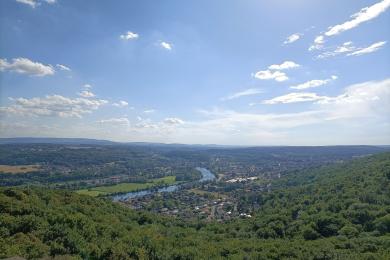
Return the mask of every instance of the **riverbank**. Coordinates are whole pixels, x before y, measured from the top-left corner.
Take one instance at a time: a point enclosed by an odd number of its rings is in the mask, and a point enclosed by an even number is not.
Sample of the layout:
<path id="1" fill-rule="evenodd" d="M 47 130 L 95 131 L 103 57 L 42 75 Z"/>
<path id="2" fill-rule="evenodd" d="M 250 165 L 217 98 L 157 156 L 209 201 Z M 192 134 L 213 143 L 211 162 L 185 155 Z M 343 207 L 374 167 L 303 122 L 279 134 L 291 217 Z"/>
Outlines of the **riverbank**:
<path id="1" fill-rule="evenodd" d="M 108 196 L 120 193 L 136 192 L 142 190 L 150 189 L 167 185 L 179 184 L 183 182 L 177 182 L 175 176 L 167 176 L 161 178 L 153 179 L 148 182 L 144 183 L 121 183 L 113 185 L 105 186 L 100 186 L 87 189 L 82 189 L 75 192 L 79 194 L 86 195 L 95 197 L 100 196 Z"/>
<path id="2" fill-rule="evenodd" d="M 168 192 L 173 192 L 178 190 L 184 187 L 182 183 L 182 185 L 176 184 L 177 185 L 173 185 L 157 189 L 153 188 L 148 189 L 140 191 L 130 192 L 124 194 L 120 194 L 112 196 L 112 200 L 115 201 L 124 201 L 133 198 L 141 197 L 155 193 Z M 215 180 L 215 175 L 207 169 L 200 167 L 195 168 L 202 174 L 202 178 L 198 181 L 196 182 L 203 182 Z"/>

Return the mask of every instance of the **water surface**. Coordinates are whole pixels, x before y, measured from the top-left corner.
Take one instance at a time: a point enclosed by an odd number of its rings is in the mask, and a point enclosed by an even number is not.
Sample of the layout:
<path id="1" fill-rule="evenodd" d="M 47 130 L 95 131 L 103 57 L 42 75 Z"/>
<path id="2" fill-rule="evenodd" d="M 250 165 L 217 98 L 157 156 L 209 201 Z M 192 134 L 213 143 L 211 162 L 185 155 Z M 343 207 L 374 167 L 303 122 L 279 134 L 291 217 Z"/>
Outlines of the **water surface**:
<path id="1" fill-rule="evenodd" d="M 184 185 L 172 185 L 170 186 L 164 187 L 156 189 L 157 188 L 152 188 L 145 190 L 120 194 L 112 196 L 112 200 L 115 201 L 124 201 L 128 199 L 140 197 L 156 193 L 167 192 L 172 192 L 176 191 Z M 216 178 L 214 174 L 207 169 L 200 167 L 195 168 L 202 174 L 202 177 L 198 182 L 212 181 Z"/>

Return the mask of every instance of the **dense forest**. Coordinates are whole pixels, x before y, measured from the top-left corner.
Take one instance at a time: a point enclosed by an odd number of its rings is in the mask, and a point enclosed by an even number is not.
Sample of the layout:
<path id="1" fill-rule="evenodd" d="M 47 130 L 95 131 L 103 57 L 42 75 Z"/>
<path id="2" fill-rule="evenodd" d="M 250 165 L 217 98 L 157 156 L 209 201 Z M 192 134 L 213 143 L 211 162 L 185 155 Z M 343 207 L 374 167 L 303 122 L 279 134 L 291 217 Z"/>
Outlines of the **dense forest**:
<path id="1" fill-rule="evenodd" d="M 390 259 L 390 152 L 316 169 L 298 170 L 273 182 L 274 189 L 269 192 L 247 194 L 240 199 L 249 203 L 256 201 L 261 206 L 254 213 L 252 218 L 236 219 L 224 223 L 196 221 L 185 221 L 178 219 L 165 217 L 142 211 L 135 211 L 105 199 L 78 195 L 73 192 L 29 187 L 5 187 L 0 189 L 0 258 L 19 256 L 32 259 L 57 256 L 65 256 L 77 259 L 211 259 L 225 258 L 238 259 Z"/>

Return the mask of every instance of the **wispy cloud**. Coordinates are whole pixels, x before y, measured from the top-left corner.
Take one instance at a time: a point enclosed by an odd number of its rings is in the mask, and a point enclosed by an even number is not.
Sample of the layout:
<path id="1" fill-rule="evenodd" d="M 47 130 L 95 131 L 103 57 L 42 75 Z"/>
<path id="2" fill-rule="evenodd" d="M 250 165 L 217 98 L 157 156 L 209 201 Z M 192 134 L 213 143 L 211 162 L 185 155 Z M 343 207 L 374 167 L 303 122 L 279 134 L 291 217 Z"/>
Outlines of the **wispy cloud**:
<path id="1" fill-rule="evenodd" d="M 329 111 L 327 119 L 329 120 L 333 119 L 352 118 L 365 118 L 382 117 L 388 120 L 388 112 L 390 108 L 390 79 L 387 79 L 379 81 L 371 81 L 355 84 L 347 87 L 342 94 L 332 97 L 328 97 L 318 101 L 317 103 L 322 109 L 326 109 Z"/>
<path id="2" fill-rule="evenodd" d="M 369 21 L 377 17 L 384 12 L 390 7 L 390 0 L 384 0 L 382 1 L 370 6 L 362 8 L 360 11 L 352 15 L 351 14 L 351 19 L 343 23 L 332 26 L 330 26 L 326 32 L 316 37 L 313 45 L 308 50 L 322 49 L 325 39 L 325 37 L 329 37 L 337 35 L 343 32 L 354 28 L 365 22 Z"/>
<path id="3" fill-rule="evenodd" d="M 139 38 L 139 35 L 136 33 L 129 31 L 128 31 L 124 34 L 120 35 L 120 39 L 125 40 L 131 40 Z"/>
<path id="4" fill-rule="evenodd" d="M 338 125 L 336 120 L 340 120 L 341 124 L 349 123 L 353 122 L 357 128 L 364 130 L 367 125 L 367 120 L 388 120 L 388 112 L 390 108 L 390 79 L 379 81 L 373 81 L 365 82 L 349 86 L 345 88 L 342 94 L 333 97 L 327 96 L 322 96 L 312 93 L 297 93 L 284 98 L 284 102 L 296 101 L 307 102 L 313 102 L 311 110 L 302 112 L 288 113 L 246 113 L 224 110 L 202 111 L 203 114 L 211 118 L 207 120 L 197 123 L 191 126 L 191 122 L 187 124 L 191 131 L 192 140 L 204 137 L 213 140 L 223 140 L 220 142 L 233 142 L 237 139 L 237 143 L 241 144 L 245 142 L 252 144 L 258 140 L 263 144 L 265 139 L 272 144 L 279 143 L 291 143 L 291 139 L 294 135 L 289 129 L 301 126 L 320 124 L 325 128 L 335 129 Z M 345 140 L 339 139 L 333 139 L 338 137 L 333 137 L 330 141 L 334 143 L 341 143 L 355 135 L 356 137 L 356 131 L 348 132 Z M 309 142 L 319 144 L 318 137 L 324 138 L 323 134 L 316 135 L 316 133 L 306 132 L 305 137 L 311 135 L 314 139 Z M 306 143 L 306 139 L 299 139 L 298 144 Z M 181 132 L 186 130 L 177 130 L 175 132 Z M 210 132 L 219 134 L 206 134 Z"/>
<path id="5" fill-rule="evenodd" d="M 37 4 L 38 3 L 34 0 L 16 0 L 16 2 L 17 2 L 31 6 L 33 8 L 35 8 Z"/>
<path id="6" fill-rule="evenodd" d="M 142 112 L 148 114 L 153 113 L 157 111 L 154 109 L 148 109 L 146 110 L 145 110 Z"/>
<path id="7" fill-rule="evenodd" d="M 356 27 L 362 23 L 366 22 L 375 18 L 385 11 L 390 7 L 390 0 L 384 0 L 382 1 L 377 3 L 371 6 L 362 8 L 360 11 L 352 15 L 351 16 L 352 19 L 345 22 L 344 23 L 335 25 L 330 27 L 325 33 L 326 36 L 333 36 L 341 33 L 342 32 L 352 29 Z"/>
<path id="8" fill-rule="evenodd" d="M 34 76 L 45 76 L 52 75 L 56 72 L 55 71 L 52 65 L 45 65 L 41 63 L 37 62 L 34 62 L 26 58 L 15 58 L 11 60 L 13 61 L 8 63 L 7 59 L 0 59 L 0 71 L 10 71 L 22 74 L 26 74 Z"/>
<path id="9" fill-rule="evenodd" d="M 184 124 L 184 121 L 182 119 L 174 117 L 169 117 L 171 118 L 166 118 L 162 121 L 166 124 L 171 125 L 179 125 Z"/>
<path id="10" fill-rule="evenodd" d="M 337 46 L 334 50 L 324 52 L 318 55 L 317 58 L 322 59 L 333 57 L 341 55 L 352 56 L 357 56 L 366 54 L 374 52 L 380 50 L 386 43 L 386 41 L 382 41 L 374 43 L 369 46 L 365 47 L 355 47 L 351 41 L 343 43 L 341 46 Z"/>
<path id="11" fill-rule="evenodd" d="M 114 118 L 104 119 L 97 121 L 98 123 L 102 124 L 119 125 L 130 126 L 130 122 L 128 118 L 122 117 L 120 118 Z"/>
<path id="12" fill-rule="evenodd" d="M 305 92 L 295 93 L 291 93 L 273 98 L 262 102 L 264 104 L 283 104 L 305 102 L 314 102 L 318 104 L 346 105 L 351 106 L 349 105 L 355 104 L 352 109 L 360 110 L 357 104 L 364 103 L 369 103 L 375 101 L 380 100 L 384 103 L 388 102 L 390 98 L 390 78 L 382 81 L 371 81 L 358 84 L 352 85 L 346 88 L 344 93 L 337 96 L 321 96 L 315 93 Z M 384 106 L 388 107 L 389 105 Z"/>
<path id="13" fill-rule="evenodd" d="M 287 37 L 287 38 L 283 43 L 283 44 L 287 45 L 285 44 L 290 44 L 300 39 L 302 35 L 303 34 L 297 33 L 295 33 Z"/>
<path id="14" fill-rule="evenodd" d="M 1 131 L 8 133 L 31 133 L 31 129 L 35 129 L 38 136 L 44 132 L 68 135 L 74 133 L 103 138 L 109 137 L 124 141 L 136 141 L 196 143 L 208 143 L 254 145 L 278 144 L 283 145 L 343 144 L 360 142 L 362 133 L 372 130 L 378 129 L 378 123 L 388 122 L 388 112 L 390 108 L 390 79 L 365 82 L 346 87 L 341 94 L 333 96 L 324 96 L 312 93 L 302 99 L 312 99 L 309 110 L 299 112 L 275 113 L 254 113 L 220 109 L 202 110 L 199 119 L 191 121 L 175 117 L 168 117 L 160 121 L 155 121 L 140 118 L 133 123 L 126 116 L 104 118 L 97 121 L 98 126 L 84 125 L 54 128 L 35 127 L 26 121 L 23 126 L 11 127 L 5 124 L 0 125 Z M 89 99 L 67 99 L 46 97 L 41 100 L 26 99 L 19 102 L 23 104 L 23 111 L 18 108 L 20 113 L 30 113 L 25 116 L 59 116 L 61 112 L 67 112 L 62 117 L 75 117 L 90 113 L 101 106 L 101 102 L 92 106 Z M 364 139 L 365 143 L 372 141 L 378 144 L 390 139 L 382 134 L 387 131 L 379 131 L 380 137 L 370 134 L 374 138 Z M 319 131 L 310 131 L 300 132 L 303 126 L 312 126 L 320 127 Z M 328 138 L 321 129 L 328 131 L 337 131 L 342 133 Z M 17 113 L 9 111 L 15 107 L 1 107 L 0 112 L 7 113 Z M 346 131 L 352 123 L 355 131 Z M 12 99 L 12 100 L 16 106 L 16 99 Z M 80 124 L 85 121 L 80 119 Z M 50 106 L 47 111 L 46 106 Z"/>
<path id="15" fill-rule="evenodd" d="M 61 70 L 67 71 L 71 71 L 72 70 L 68 67 L 64 65 L 60 64 L 56 64 L 56 68 L 57 67 Z"/>
<path id="16" fill-rule="evenodd" d="M 243 91 L 237 92 L 228 96 L 221 98 L 221 100 L 230 100 L 235 99 L 246 96 L 254 95 L 263 93 L 263 89 L 251 88 Z"/>
<path id="17" fill-rule="evenodd" d="M 95 94 L 93 92 L 86 90 L 84 90 L 79 93 L 77 94 L 80 96 L 86 98 L 90 98 L 95 97 Z"/>
<path id="18" fill-rule="evenodd" d="M 382 48 L 386 43 L 386 41 L 382 41 L 373 44 L 365 48 L 362 48 L 351 53 L 348 53 L 347 56 L 358 56 L 374 52 Z"/>
<path id="19" fill-rule="evenodd" d="M 114 103 L 111 105 L 118 107 L 127 107 L 128 106 L 128 102 L 121 100 L 121 101 Z"/>
<path id="20" fill-rule="evenodd" d="M 160 46 L 163 48 L 168 50 L 172 50 L 172 44 L 164 41 L 162 41 L 161 43 L 160 41 Z"/>
<path id="21" fill-rule="evenodd" d="M 323 96 L 319 96 L 315 93 L 308 93 L 301 92 L 297 93 L 291 93 L 273 98 L 268 100 L 263 101 L 262 103 L 271 105 L 276 104 L 285 104 L 292 103 L 305 102 L 322 100 L 328 97 Z"/>
<path id="22" fill-rule="evenodd" d="M 49 4 L 53 4 L 57 2 L 56 0 L 43 0 L 39 1 L 35 0 L 16 0 L 16 2 L 17 2 L 28 5 L 33 8 L 34 8 L 39 5 L 40 5 L 40 2 L 45 2 Z"/>
<path id="23" fill-rule="evenodd" d="M 332 81 L 337 79 L 338 77 L 334 75 L 331 76 L 331 77 L 327 79 L 317 80 L 311 80 L 295 86 L 291 86 L 290 88 L 300 90 L 305 89 L 318 87 L 329 83 Z"/>
<path id="24" fill-rule="evenodd" d="M 351 52 L 357 49 L 353 44 L 353 42 L 349 41 L 348 42 L 344 42 L 342 45 L 338 46 L 333 50 L 324 52 L 318 55 L 317 58 L 322 59 L 336 56 L 350 52 Z"/>

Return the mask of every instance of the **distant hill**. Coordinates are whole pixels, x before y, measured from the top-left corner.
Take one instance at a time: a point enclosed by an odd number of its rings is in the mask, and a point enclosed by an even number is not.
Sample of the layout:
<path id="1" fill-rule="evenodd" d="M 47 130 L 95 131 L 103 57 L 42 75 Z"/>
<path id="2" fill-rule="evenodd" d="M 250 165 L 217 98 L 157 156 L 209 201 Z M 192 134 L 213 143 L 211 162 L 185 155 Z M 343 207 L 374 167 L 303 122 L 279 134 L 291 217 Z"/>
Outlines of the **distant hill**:
<path id="1" fill-rule="evenodd" d="M 117 144 L 116 142 L 105 140 L 92 139 L 84 138 L 46 138 L 24 137 L 18 137 L 16 138 L 0 138 L 0 144 L 70 144 L 74 145 L 78 144 L 97 145 L 110 145 Z"/>
<path id="2" fill-rule="evenodd" d="M 274 152 L 290 152 L 295 153 L 297 149 L 302 151 L 318 153 L 319 151 L 327 153 L 332 152 L 349 152 L 353 151 L 361 154 L 385 152 L 390 150 L 390 145 L 341 145 L 319 146 L 268 146 L 246 145 L 229 145 L 207 144 L 191 144 L 169 143 L 138 142 L 119 142 L 107 140 L 83 138 L 61 138 L 39 137 L 17 137 L 13 138 L 0 138 L 0 144 L 53 144 L 76 145 L 124 145 L 173 148 L 180 148 L 215 149 L 233 148 L 238 152 L 267 152 L 265 153 Z"/>
<path id="3" fill-rule="evenodd" d="M 78 144 L 97 145 L 113 145 L 117 144 L 124 145 L 143 146 L 156 147 L 184 148 L 190 147 L 193 148 L 224 148 L 243 147 L 247 147 L 245 146 L 217 145 L 215 144 L 191 144 L 169 143 L 164 143 L 142 142 L 118 142 L 106 140 L 97 139 L 81 138 L 63 138 L 29 137 L 16 137 L 14 138 L 0 138 L 0 144 L 70 144 L 74 145 Z"/>

